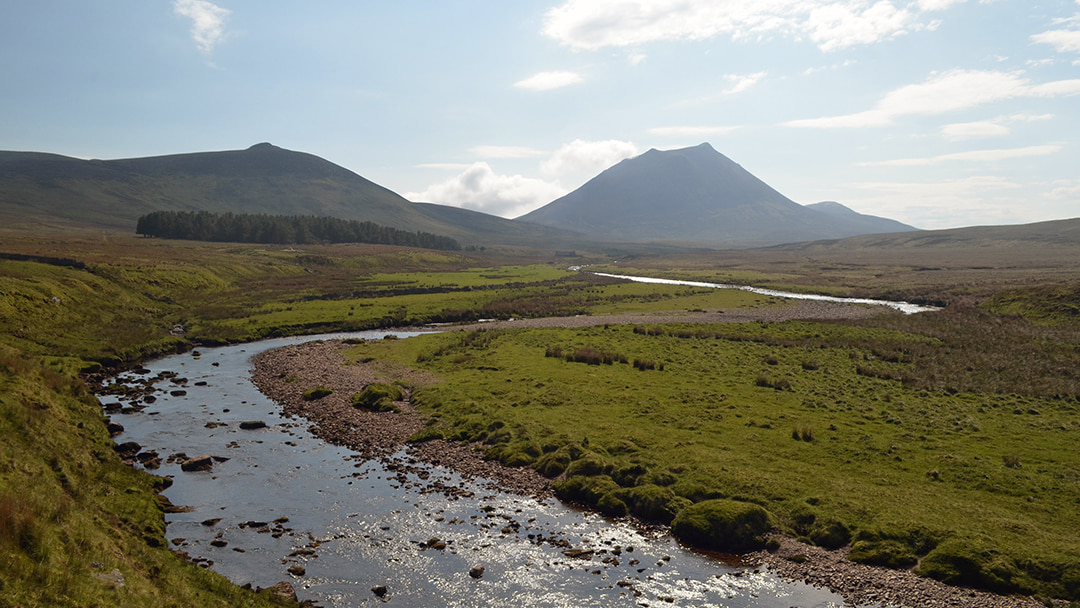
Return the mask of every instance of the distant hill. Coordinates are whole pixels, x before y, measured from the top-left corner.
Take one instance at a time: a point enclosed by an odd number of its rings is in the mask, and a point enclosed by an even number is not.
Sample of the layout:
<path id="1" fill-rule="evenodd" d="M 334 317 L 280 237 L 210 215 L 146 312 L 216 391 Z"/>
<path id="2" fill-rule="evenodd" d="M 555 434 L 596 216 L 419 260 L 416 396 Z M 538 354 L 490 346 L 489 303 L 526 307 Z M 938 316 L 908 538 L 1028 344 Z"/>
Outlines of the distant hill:
<path id="1" fill-rule="evenodd" d="M 134 232 L 138 217 L 156 211 L 206 211 L 221 213 L 322 216 L 370 222 L 402 230 L 427 232 L 456 238 L 463 243 L 562 246 L 561 241 L 578 242 L 581 237 L 557 229 L 516 223 L 505 219 L 460 209 L 413 203 L 393 192 L 323 158 L 262 143 L 244 150 L 196 153 L 116 160 L 84 160 L 46 153 L 0 151 L 0 220 L 5 228 L 31 229 L 80 227 Z"/>
<path id="2" fill-rule="evenodd" d="M 514 220 L 579 231 L 599 238 L 643 241 L 677 241 L 723 247 L 745 247 L 843 237 L 861 234 L 916 230 L 912 227 L 891 220 L 859 214 L 837 203 L 821 203 L 807 207 L 795 203 L 704 142 L 700 146 L 668 151 L 650 150 L 640 156 L 622 161 L 567 195 Z"/>
<path id="3" fill-rule="evenodd" d="M 894 250 L 903 249 L 978 249 L 999 251 L 1012 247 L 1080 247 L 1080 218 L 1015 225 L 980 226 L 890 234 L 865 235 L 838 239 L 780 245 L 771 249 L 797 251 L 816 251 L 870 249 Z"/>

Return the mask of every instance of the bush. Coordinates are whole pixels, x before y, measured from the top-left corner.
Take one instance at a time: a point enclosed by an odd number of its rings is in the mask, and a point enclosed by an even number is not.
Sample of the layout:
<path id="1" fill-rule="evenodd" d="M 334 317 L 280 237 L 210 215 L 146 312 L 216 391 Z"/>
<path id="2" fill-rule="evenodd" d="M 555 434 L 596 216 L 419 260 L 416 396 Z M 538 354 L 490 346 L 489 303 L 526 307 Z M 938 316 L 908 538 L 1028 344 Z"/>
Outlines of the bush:
<path id="1" fill-rule="evenodd" d="M 755 504 L 723 499 L 715 499 L 701 502 L 688 506 L 678 513 L 672 523 L 672 531 L 682 542 L 702 548 L 722 551 L 741 552 L 752 551 L 764 547 L 765 541 L 763 537 L 772 527 L 770 514 L 763 508 Z"/>
<path id="2" fill-rule="evenodd" d="M 587 505 L 597 505 L 602 497 L 606 494 L 613 494 L 621 488 L 610 477 L 604 476 L 585 477 L 579 476 L 556 482 L 551 486 L 560 499 L 581 503 Z"/>
<path id="3" fill-rule="evenodd" d="M 400 411 L 394 402 L 404 399 L 404 392 L 399 386 L 382 383 L 374 383 L 365 387 L 362 392 L 355 394 L 352 399 L 352 406 L 378 412 L 387 411 Z"/>
<path id="4" fill-rule="evenodd" d="M 444 435 L 441 429 L 428 428 L 420 431 L 411 436 L 408 440 L 411 443 L 422 443 L 433 440 L 439 440 L 444 439 Z"/>
<path id="5" fill-rule="evenodd" d="M 690 500 L 678 496 L 669 488 L 662 487 L 652 484 L 648 484 L 626 489 L 619 492 L 619 497 L 628 505 L 630 513 L 643 520 L 666 524 L 672 521 L 678 512 L 691 504 Z"/>
<path id="6" fill-rule="evenodd" d="M 847 527 L 841 522 L 833 520 L 823 521 L 819 520 L 811 529 L 809 535 L 809 539 L 816 545 L 829 549 L 837 549 L 846 545 L 851 541 L 851 534 Z"/>
<path id="7" fill-rule="evenodd" d="M 566 472 L 567 477 L 574 476 L 594 476 L 603 474 L 609 472 L 610 466 L 606 463 L 598 456 L 594 454 L 587 454 L 567 465 Z"/>
<path id="8" fill-rule="evenodd" d="M 320 399 L 332 394 L 335 392 L 331 389 L 323 386 L 312 388 L 305 391 L 302 396 L 303 400 L 308 401 L 312 401 Z"/>
<path id="9" fill-rule="evenodd" d="M 613 493 L 607 493 L 600 497 L 596 505 L 599 511 L 605 515 L 612 517 L 621 517 L 626 515 L 628 508 L 624 501 L 619 498 Z"/>
<path id="10" fill-rule="evenodd" d="M 849 559 L 853 562 L 890 568 L 909 568 L 917 563 L 918 557 L 909 546 L 896 540 L 883 540 L 875 541 L 861 540 L 854 543 L 849 554 Z"/>
<path id="11" fill-rule="evenodd" d="M 1032 579 L 1021 572 L 1013 560 L 997 551 L 985 543 L 974 539 L 951 538 L 941 543 L 922 560 L 917 571 L 921 575 L 954 585 L 981 587 L 1002 594 L 1021 592 L 1032 593 L 1036 588 Z"/>
<path id="12" fill-rule="evenodd" d="M 566 453 L 558 452 L 549 452 L 540 457 L 533 465 L 533 468 L 542 475 L 548 478 L 553 478 L 562 474 L 566 469 L 570 462 L 570 458 Z"/>

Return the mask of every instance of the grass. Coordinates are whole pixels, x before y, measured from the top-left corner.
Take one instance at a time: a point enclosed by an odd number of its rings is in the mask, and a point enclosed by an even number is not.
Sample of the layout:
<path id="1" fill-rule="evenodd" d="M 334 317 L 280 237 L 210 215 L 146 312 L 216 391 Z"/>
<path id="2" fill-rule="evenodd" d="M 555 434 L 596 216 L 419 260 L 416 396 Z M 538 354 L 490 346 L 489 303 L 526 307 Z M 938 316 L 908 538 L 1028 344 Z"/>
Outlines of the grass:
<path id="1" fill-rule="evenodd" d="M 571 473 L 558 491 L 614 514 L 629 513 L 668 522 L 691 505 L 719 499 L 760 506 L 780 530 L 828 546 L 853 542 L 853 555 L 870 563 L 919 566 L 925 574 L 959 583 L 1075 598 L 1080 591 L 1079 556 L 1070 541 L 1077 526 L 1078 462 L 1073 449 L 1080 378 L 1078 327 L 1071 308 L 1079 275 L 1072 252 L 1036 248 L 1013 251 L 882 252 L 770 251 L 621 259 L 610 271 L 765 285 L 793 290 L 954 303 L 939 313 L 839 324 L 654 325 L 448 334 L 365 346 L 367 354 L 434 371 L 447 382 L 417 390 L 412 399 L 434 418 L 423 436 L 477 442 L 489 457 L 556 475 Z M 506 249 L 484 253 L 446 253 L 377 246 L 272 247 L 57 235 L 40 239 L 5 232 L 4 252 L 78 260 L 85 268 L 0 259 L 0 533 L 0 606 L 109 605 L 273 605 L 273 600 L 235 588 L 221 577 L 186 564 L 165 548 L 156 480 L 119 463 L 97 406 L 76 375 L 103 366 L 124 366 L 198 343 L 254 340 L 264 336 L 493 318 L 723 309 L 775 305 L 778 300 L 749 293 L 625 283 L 568 272 L 550 254 Z M 125 588 L 114 589 L 95 576 L 116 569 L 125 576 Z M 565 360 L 578 352 L 588 355 L 584 364 Z"/>
<path id="2" fill-rule="evenodd" d="M 0 346 L 0 457 L 0 591 L 0 606 L 285 606 L 286 602 L 235 587 L 221 576 L 184 562 L 165 548 L 164 524 L 161 507 L 155 496 L 163 481 L 121 463 L 103 426 L 100 406 L 80 381 L 58 373 L 8 346 Z M 124 585 L 118 588 L 104 578 L 115 569 L 123 576 Z"/>
<path id="3" fill-rule="evenodd" d="M 951 345 L 946 339 L 896 329 L 793 322 L 766 325 L 670 326 L 642 332 L 630 327 L 514 330 L 423 336 L 412 340 L 352 347 L 354 358 L 385 357 L 436 373 L 444 382 L 414 391 L 413 401 L 437 421 L 432 428 L 446 438 L 479 443 L 489 457 L 531 466 L 550 476 L 567 473 L 567 481 L 555 484 L 561 494 L 617 516 L 625 511 L 668 521 L 690 504 L 718 498 L 756 504 L 769 511 L 780 530 L 832 547 L 855 539 L 867 562 L 886 563 L 889 551 L 923 559 L 923 574 L 1007 592 L 1022 591 L 1074 597 L 1077 590 L 1063 582 L 1079 570 L 1073 532 L 1080 525 L 1079 460 L 1073 445 L 1080 405 L 1075 384 L 1067 396 L 1041 396 L 1034 386 L 1024 394 L 997 392 L 998 384 L 971 391 L 929 390 L 923 386 L 963 384 L 964 370 L 945 371 L 958 377 L 937 378 L 936 361 L 923 355 Z M 567 354 L 586 349 L 660 361 L 665 370 L 641 371 L 626 363 L 582 365 L 549 355 L 556 348 Z M 653 493 L 653 504 L 635 499 L 637 489 Z M 1003 382 L 1023 382 L 1022 369 Z M 881 374 L 858 373 L 870 365 Z"/>

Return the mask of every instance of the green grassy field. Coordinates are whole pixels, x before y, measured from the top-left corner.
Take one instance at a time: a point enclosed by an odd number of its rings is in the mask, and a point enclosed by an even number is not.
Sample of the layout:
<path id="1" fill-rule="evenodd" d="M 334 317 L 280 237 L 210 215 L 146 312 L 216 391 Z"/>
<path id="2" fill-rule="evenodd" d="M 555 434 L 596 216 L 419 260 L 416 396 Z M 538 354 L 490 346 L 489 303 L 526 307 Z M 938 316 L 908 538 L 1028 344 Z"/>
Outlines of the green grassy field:
<path id="1" fill-rule="evenodd" d="M 447 380 L 415 395 L 434 418 L 429 434 L 480 441 L 491 458 L 572 474 L 559 492 L 607 511 L 668 520 L 691 503 L 720 498 L 763 506 L 780 530 L 827 545 L 851 539 L 859 560 L 918 568 L 931 576 L 998 589 L 1076 598 L 1080 557 L 1074 541 L 1079 463 L 1071 450 L 1080 384 L 1080 339 L 1074 314 L 1077 268 L 1064 260 L 1015 257 L 1010 268 L 979 268 L 994 256 L 949 252 L 911 262 L 934 270 L 917 270 L 885 255 L 840 264 L 838 254 L 771 252 L 621 259 L 608 270 L 760 284 L 809 291 L 954 302 L 947 310 L 927 315 L 890 315 L 859 323 L 692 326 L 631 326 L 445 334 L 369 347 L 370 354 L 429 369 Z M 0 258 L 0 606 L 272 605 L 275 600 L 230 586 L 223 578 L 182 562 L 166 548 L 154 477 L 125 468 L 111 449 L 99 407 L 76 375 L 103 366 L 123 366 L 200 343 L 253 340 L 264 336 L 495 318 L 721 309 L 777 305 L 776 299 L 746 293 L 624 283 L 566 271 L 566 261 L 545 252 L 506 249 L 455 254 L 372 246 L 279 247 L 165 242 L 150 239 L 5 235 L 0 252 L 78 260 L 85 268 Z M 627 360 L 597 366 L 565 360 L 588 346 L 584 356 Z M 126 585 L 118 590 L 95 575 L 121 571 Z M 574 262 L 611 262 L 594 255 Z"/>
<path id="2" fill-rule="evenodd" d="M 560 494 L 618 516 L 627 512 L 665 524 L 690 503 L 721 497 L 765 506 L 781 530 L 832 547 L 855 541 L 853 558 L 876 564 L 919 567 L 922 573 L 952 582 L 995 589 L 1073 597 L 1080 588 L 1080 558 L 1074 532 L 1080 525 L 1080 458 L 1075 451 L 1078 399 L 991 392 L 919 389 L 923 351 L 942 347 L 940 340 L 913 333 L 852 325 L 790 322 L 768 325 L 613 326 L 582 329 L 501 330 L 438 335 L 352 347 L 354 359 L 388 358 L 436 373 L 444 382 L 416 390 L 412 398 L 434 421 L 424 436 L 483 443 L 488 456 L 515 465 L 531 465 L 549 476 L 570 475 L 555 485 Z M 612 363 L 587 364 L 565 359 L 586 349 L 611 355 Z M 653 361 L 655 369 L 639 370 L 634 361 Z"/>

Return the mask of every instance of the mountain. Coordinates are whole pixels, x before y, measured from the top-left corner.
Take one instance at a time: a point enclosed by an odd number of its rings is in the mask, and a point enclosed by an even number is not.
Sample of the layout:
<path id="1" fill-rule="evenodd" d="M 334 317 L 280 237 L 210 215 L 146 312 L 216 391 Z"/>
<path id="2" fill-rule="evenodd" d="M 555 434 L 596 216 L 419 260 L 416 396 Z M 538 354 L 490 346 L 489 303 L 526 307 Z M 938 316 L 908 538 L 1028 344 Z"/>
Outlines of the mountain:
<path id="1" fill-rule="evenodd" d="M 1043 251 L 1048 247 L 1072 250 L 1080 246 L 1080 218 L 1074 218 L 1013 225 L 978 226 L 888 234 L 871 234 L 840 239 L 788 244 L 776 246 L 770 249 L 809 252 L 869 250 L 873 249 L 894 251 L 901 250 L 965 249 L 980 250 L 984 252 L 998 252 L 1014 249 L 1029 249 Z"/>
<path id="2" fill-rule="evenodd" d="M 116 160 L 84 160 L 47 153 L 0 151 L 0 221 L 5 229 L 92 228 L 134 232 L 138 217 L 149 212 L 163 210 L 329 216 L 349 220 L 367 221 L 404 230 L 428 232 L 453 237 L 464 243 L 557 246 L 580 241 L 581 236 L 554 228 L 516 223 L 510 220 L 454 208 L 412 203 L 392 191 L 319 157 L 262 143 L 243 150 L 196 153 Z"/>
<path id="3" fill-rule="evenodd" d="M 668 151 L 651 150 L 637 157 L 625 160 L 608 169 L 573 192 L 515 220 L 578 231 L 601 238 L 640 241 L 676 241 L 726 247 L 745 247 L 850 236 L 872 232 L 916 230 L 898 222 L 858 214 L 838 204 L 807 208 L 792 201 L 714 149 L 707 142 L 694 147 Z"/>
<path id="4" fill-rule="evenodd" d="M 913 227 L 891 219 L 871 215 L 861 214 L 835 201 L 824 201 L 817 203 L 805 205 L 805 208 L 822 213 L 841 221 L 859 230 L 858 234 L 871 234 L 915 231 Z"/>

